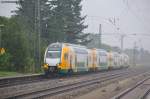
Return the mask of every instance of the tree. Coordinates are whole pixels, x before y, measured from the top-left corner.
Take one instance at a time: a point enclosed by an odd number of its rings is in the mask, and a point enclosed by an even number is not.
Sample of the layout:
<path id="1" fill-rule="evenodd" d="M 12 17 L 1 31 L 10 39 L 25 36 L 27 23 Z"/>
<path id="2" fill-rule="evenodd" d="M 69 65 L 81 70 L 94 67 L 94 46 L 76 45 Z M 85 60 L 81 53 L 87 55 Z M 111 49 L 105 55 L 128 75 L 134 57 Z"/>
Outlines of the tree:
<path id="1" fill-rule="evenodd" d="M 15 16 L 19 21 L 21 25 L 23 22 L 23 30 L 26 32 L 28 40 L 30 41 L 30 48 L 29 48 L 31 56 L 34 60 L 36 66 L 41 64 L 36 64 L 37 63 L 39 62 L 40 57 L 41 57 L 39 53 L 41 53 L 40 49 L 43 49 L 38 46 L 42 44 L 39 41 L 39 34 L 41 39 L 45 37 L 47 26 L 46 28 L 47 20 L 46 18 L 48 17 L 46 13 L 48 13 L 47 10 L 48 9 L 49 9 L 47 4 L 46 4 L 48 0 L 40 0 L 40 3 L 38 4 L 37 0 L 20 0 L 23 2 L 19 2 L 19 6 L 17 11 L 16 12 L 16 16 Z M 40 13 L 40 17 L 39 15 Z M 39 26 L 40 24 L 40 28 Z"/>
<path id="2" fill-rule="evenodd" d="M 83 33 L 83 31 L 86 27 L 87 29 L 87 25 L 84 25 L 84 20 L 86 17 L 87 16 L 82 17 L 81 14 L 82 6 L 80 4 L 82 0 L 55 0 L 51 1 L 51 3 L 54 7 L 53 10 L 53 17 L 55 21 L 54 23 L 57 24 L 53 26 L 55 27 L 54 29 L 56 30 L 52 30 L 57 34 L 61 34 L 64 36 L 62 36 L 66 42 L 73 43 L 84 43 L 88 41 L 86 38 L 88 35 Z"/>
<path id="3" fill-rule="evenodd" d="M 23 31 L 22 26 L 20 26 L 20 22 L 19 24 L 17 20 L 15 17 L 11 17 L 10 19 L 2 17 L 0 17 L 0 25 L 1 23 L 5 25 L 4 29 L 3 27 L 2 35 L 2 39 L 3 37 L 2 42 L 3 46 L 6 50 L 6 54 L 7 53 L 5 57 L 7 58 L 7 57 L 11 56 L 9 60 L 10 60 L 10 64 L 8 65 L 11 70 L 14 70 L 20 72 L 24 72 L 29 70 L 25 70 L 26 67 L 32 67 L 31 64 L 33 63 L 29 63 L 30 55 L 29 47 L 29 42 L 27 38 L 27 34 Z"/>
<path id="4" fill-rule="evenodd" d="M 82 8 L 81 3 L 82 0 L 50 0 L 52 1 L 46 0 L 40 0 L 40 11 L 41 15 L 40 22 L 41 28 L 40 26 L 41 31 L 41 35 L 42 39 L 47 41 L 48 43 L 57 42 L 57 41 L 62 42 L 76 43 L 85 44 L 89 42 L 86 37 L 88 36 L 88 34 L 84 34 L 83 31 L 87 26 L 88 25 L 84 25 L 84 18 L 85 20 L 86 16 L 81 17 L 81 12 Z M 23 2 L 20 2 L 20 7 L 18 8 L 17 15 L 20 16 L 21 16 L 21 20 L 23 20 L 23 23 L 26 23 L 25 27 L 30 30 L 30 34 L 31 33 L 34 31 L 36 34 L 36 31 L 33 30 L 37 27 L 35 27 L 37 12 L 37 1 L 35 0 L 20 0 Z M 37 34 L 33 35 L 36 36 L 36 35 Z"/>
<path id="5" fill-rule="evenodd" d="M 10 64 L 10 57 L 11 57 L 9 53 L 3 53 L 5 54 L 0 54 L 0 70 L 10 70 L 10 66 L 9 68 Z"/>
<path id="6" fill-rule="evenodd" d="M 87 27 L 84 23 L 85 16 L 82 17 L 81 14 L 82 6 L 80 5 L 81 1 L 82 0 L 40 0 L 40 6 L 39 3 L 38 4 L 37 0 L 20 0 L 18 9 L 16 12 L 15 18 L 18 20 L 20 25 L 21 25 L 23 33 L 25 33 L 26 37 L 29 42 L 28 46 L 29 44 L 30 48 L 29 46 L 30 57 L 35 60 L 33 61 L 36 63 L 39 58 L 40 54 L 39 56 L 38 53 L 41 53 L 39 50 L 39 45 L 41 45 L 41 46 L 40 50 L 42 50 L 42 57 L 44 53 L 43 54 L 43 49 L 49 44 L 55 42 L 61 42 L 76 43 L 85 44 L 90 41 L 85 38 L 89 35 L 83 33 L 83 30 Z M 38 43 L 39 34 L 40 32 L 40 35 L 41 43 Z M 38 15 L 40 12 L 40 18 L 39 15 Z M 38 26 L 39 24 L 40 26 L 40 27 Z"/>
<path id="7" fill-rule="evenodd" d="M 21 24 L 22 22 L 24 25 L 25 30 L 29 30 L 27 32 L 31 35 L 29 35 L 32 40 L 33 36 L 37 36 L 38 35 L 38 31 L 36 30 L 40 29 L 41 38 L 42 37 L 48 37 L 46 36 L 47 34 L 47 26 L 49 17 L 50 9 L 50 5 L 48 4 L 48 0 L 38 0 L 40 1 L 39 6 L 37 0 L 20 0 L 18 10 L 14 11 L 16 12 L 16 16 L 17 16 Z M 39 14 L 38 11 L 38 9 L 40 13 L 40 17 L 37 15 Z M 36 26 L 39 24 L 40 24 L 40 27 Z"/>

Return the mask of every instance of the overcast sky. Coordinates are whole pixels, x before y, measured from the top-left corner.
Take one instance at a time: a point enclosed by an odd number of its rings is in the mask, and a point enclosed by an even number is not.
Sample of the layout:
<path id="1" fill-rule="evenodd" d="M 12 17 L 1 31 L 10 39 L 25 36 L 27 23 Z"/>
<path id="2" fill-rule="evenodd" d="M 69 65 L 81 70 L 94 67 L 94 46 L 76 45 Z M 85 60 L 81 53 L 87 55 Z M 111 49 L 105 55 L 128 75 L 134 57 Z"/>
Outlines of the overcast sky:
<path id="1" fill-rule="evenodd" d="M 102 24 L 102 42 L 114 46 L 119 46 L 120 48 L 120 36 L 118 35 L 104 35 L 107 33 L 112 33 L 127 34 L 124 40 L 124 48 L 133 48 L 134 41 L 135 42 L 137 42 L 137 45 L 139 48 L 142 47 L 150 51 L 150 36 L 141 36 L 141 35 L 148 34 L 150 35 L 150 0 L 83 0 L 82 3 L 83 6 L 82 15 L 87 15 L 85 22 L 88 26 L 88 28 L 83 32 L 92 33 L 98 33 L 99 24 Z M 16 9 L 16 5 L 14 4 L 1 4 L 0 2 L 0 16 L 9 16 L 11 15 L 10 11 Z M 108 20 L 116 18 L 115 19 L 115 25 L 114 25 Z M 136 36 L 128 35 L 128 34 L 132 34 L 135 33 L 140 34 Z M 119 28 L 119 30 L 116 29 Z"/>

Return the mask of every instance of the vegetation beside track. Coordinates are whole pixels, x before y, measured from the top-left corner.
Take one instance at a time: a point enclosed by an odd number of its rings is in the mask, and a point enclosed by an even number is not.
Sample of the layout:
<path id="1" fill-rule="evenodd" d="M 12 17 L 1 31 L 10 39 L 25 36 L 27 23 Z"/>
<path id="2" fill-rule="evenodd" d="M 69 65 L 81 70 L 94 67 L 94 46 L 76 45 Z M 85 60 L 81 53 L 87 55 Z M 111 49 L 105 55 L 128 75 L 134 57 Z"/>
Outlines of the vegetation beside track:
<path id="1" fill-rule="evenodd" d="M 0 77 L 8 77 L 21 76 L 28 75 L 32 75 L 34 73 L 22 73 L 9 71 L 0 71 Z M 37 74 L 41 74 L 41 72 L 37 72 L 39 73 L 35 73 Z"/>
<path id="2" fill-rule="evenodd" d="M 23 75 L 23 74 L 15 72 L 4 71 L 0 71 L 0 77 L 4 77 L 11 76 Z"/>

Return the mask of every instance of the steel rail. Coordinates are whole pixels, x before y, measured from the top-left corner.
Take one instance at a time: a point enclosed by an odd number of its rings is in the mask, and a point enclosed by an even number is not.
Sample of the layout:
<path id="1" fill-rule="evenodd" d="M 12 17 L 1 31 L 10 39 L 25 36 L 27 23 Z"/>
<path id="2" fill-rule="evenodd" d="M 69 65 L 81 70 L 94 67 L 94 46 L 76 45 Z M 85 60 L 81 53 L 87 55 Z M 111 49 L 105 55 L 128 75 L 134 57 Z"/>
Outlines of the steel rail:
<path id="1" fill-rule="evenodd" d="M 44 79 L 43 78 L 43 75 L 41 74 L 36 74 L 32 75 L 28 75 L 22 76 L 12 77 L 0 78 L 0 88 L 5 87 L 16 85 L 21 84 L 29 83 L 34 82 L 40 80 Z"/>
<path id="2" fill-rule="evenodd" d="M 82 81 L 73 83 L 71 84 L 63 85 L 59 86 L 44 90 L 42 90 L 30 93 L 17 96 L 13 97 L 10 98 L 21 99 L 37 98 L 42 98 L 46 96 L 53 96 L 58 94 L 61 93 L 74 90 L 75 89 L 82 88 L 86 86 L 97 84 L 99 84 L 103 82 L 111 80 L 117 78 L 124 76 L 122 75 L 127 75 L 130 73 L 128 72 L 122 72 L 124 73 L 117 74 L 113 74 L 106 77 L 100 78 L 98 78 L 87 80 Z"/>
<path id="3" fill-rule="evenodd" d="M 121 99 L 122 98 L 128 94 L 139 86 L 141 85 L 146 81 L 150 79 L 150 77 L 145 78 L 144 80 L 140 81 L 134 86 L 130 88 L 127 89 L 118 95 L 112 98 L 113 99 Z M 142 96 L 144 97 L 146 96 Z M 150 91 L 150 90 L 149 89 L 149 91 Z M 146 95 L 146 94 L 145 93 L 145 95 Z M 145 98 L 143 98 L 143 99 L 144 99 Z"/>
<path id="4" fill-rule="evenodd" d="M 52 79 L 62 78 L 58 76 L 59 77 L 53 76 L 52 76 L 48 78 L 45 77 L 44 74 L 34 74 L 32 75 L 27 75 L 23 76 L 11 77 L 0 78 L 0 88 L 12 86 L 24 84 L 37 82 L 38 81 L 44 81 Z M 85 74 L 83 74 L 73 75 L 69 77 L 77 77 L 82 75 L 83 76 L 87 76 L 93 74 L 93 75 L 101 73 L 101 74 L 106 73 L 110 73 L 116 71 L 122 71 L 120 68 L 119 70 L 115 70 L 104 72 L 95 72 L 97 73 L 92 72 Z M 66 78 L 69 76 L 67 76 L 62 76 Z"/>
<path id="5" fill-rule="evenodd" d="M 140 98 L 142 99 L 147 99 L 147 97 L 150 93 L 150 89 L 148 90 L 147 90 L 145 94 Z"/>
<path id="6" fill-rule="evenodd" d="M 56 87 L 64 86 L 65 88 L 65 86 L 69 87 L 65 84 L 69 84 L 69 85 L 82 82 L 85 83 L 87 83 L 87 81 L 90 82 L 92 81 L 93 83 L 94 79 L 96 79 L 101 80 L 106 79 L 110 76 L 113 76 L 118 75 L 122 73 L 128 73 L 123 75 L 128 75 L 128 78 L 131 73 L 132 75 L 136 73 L 136 74 L 140 74 L 147 71 L 147 69 L 142 69 L 138 68 L 140 69 L 135 70 L 137 69 L 129 69 L 121 71 L 119 70 L 116 74 L 116 71 L 113 71 L 101 73 L 101 72 L 96 74 L 92 74 L 91 76 L 91 74 L 87 76 L 88 75 L 84 76 L 81 76 L 73 78 L 75 80 L 73 80 L 74 82 L 71 81 L 72 77 L 70 78 L 69 76 L 70 80 L 69 83 L 67 83 L 65 82 L 69 79 L 68 78 L 65 80 L 61 80 L 60 83 L 58 83 L 60 79 L 57 80 L 54 86 L 53 87 L 53 83 L 51 87 L 51 85 L 44 85 L 44 83 L 48 84 L 50 83 L 47 83 L 51 81 L 41 82 L 37 82 L 41 84 L 39 85 L 41 86 L 42 82 L 43 84 L 43 88 L 42 86 L 41 88 L 40 86 L 41 89 L 38 88 L 38 84 L 36 88 L 30 89 L 32 87 L 32 83 L 30 84 L 24 84 L 20 86 L 20 85 L 14 86 L 14 87 L 16 90 L 16 92 L 8 93 L 8 96 L 7 93 L 7 89 L 6 91 L 2 91 L 2 93 L 6 93 L 4 94 L 5 95 L 1 94 L 1 99 L 2 97 L 5 98 L 18 98 L 22 97 L 21 99 L 25 97 L 25 96 L 29 96 L 32 95 L 32 97 L 34 93 L 35 94 L 37 95 L 31 98 L 38 97 L 38 96 L 41 97 L 45 96 L 43 95 L 39 95 L 45 93 L 45 91 L 48 91 L 49 94 L 49 90 L 54 89 L 58 88 Z M 22 86 L 24 87 L 25 85 L 27 89 L 29 86 L 29 89 L 24 90 L 19 88 L 23 87 Z M 96 84 L 100 82 L 95 81 L 95 85 Z M 37 85 L 36 84 L 36 83 L 34 84 L 33 82 L 33 86 Z M 17 93 L 19 92 L 20 89 L 21 91 L 21 93 Z M 18 89 L 16 89 L 17 87 L 18 86 Z M 8 88 L 9 90 L 9 87 L 5 87 Z M 48 86 L 46 87 L 44 87 L 44 86 Z M 11 88 L 13 88 L 12 86 Z M 46 93 L 45 95 L 47 95 Z"/>

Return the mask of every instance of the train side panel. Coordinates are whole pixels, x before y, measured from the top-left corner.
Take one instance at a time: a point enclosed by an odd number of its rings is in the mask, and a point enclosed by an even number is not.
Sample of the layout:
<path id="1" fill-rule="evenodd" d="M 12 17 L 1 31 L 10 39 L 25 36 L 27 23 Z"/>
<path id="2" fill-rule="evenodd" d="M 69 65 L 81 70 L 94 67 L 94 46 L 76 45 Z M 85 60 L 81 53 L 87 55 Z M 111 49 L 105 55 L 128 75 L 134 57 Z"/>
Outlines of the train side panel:
<path id="1" fill-rule="evenodd" d="M 107 70 L 108 68 L 108 61 L 107 52 L 104 50 L 99 50 L 99 54 L 98 52 L 99 56 L 99 60 L 100 64 L 99 63 L 100 67 L 100 70 Z"/>
<path id="2" fill-rule="evenodd" d="M 63 46 L 61 54 L 61 62 L 62 63 L 58 64 L 59 72 L 62 73 L 67 73 L 69 68 L 70 68 L 69 63 L 69 49 L 70 51 L 69 47 L 65 46 Z"/>
<path id="3" fill-rule="evenodd" d="M 75 65 L 77 69 L 77 72 L 84 72 L 88 71 L 88 51 L 84 48 L 73 48 L 75 52 Z"/>
<path id="4" fill-rule="evenodd" d="M 129 65 L 129 56 L 123 53 L 120 54 L 116 52 L 108 52 L 102 49 L 87 49 L 86 47 L 78 45 L 71 44 L 65 43 L 54 43 L 50 45 L 49 45 L 45 52 L 44 59 L 44 64 L 43 68 L 46 73 L 60 73 L 62 74 L 83 72 L 94 71 L 92 72 L 103 70 L 108 70 L 115 69 L 123 67 L 128 67 Z"/>
<path id="5" fill-rule="evenodd" d="M 114 65 L 114 58 L 112 52 L 108 52 L 107 55 L 108 68 L 108 69 L 112 69 Z"/>
<path id="6" fill-rule="evenodd" d="M 61 62 L 58 67 L 59 67 L 59 71 L 60 73 L 64 73 L 75 72 L 75 73 L 79 72 L 83 72 L 88 71 L 88 65 L 87 67 L 88 59 L 88 53 L 86 49 L 85 48 L 81 48 L 68 45 L 66 47 L 65 45 L 62 49 L 62 53 Z"/>
<path id="7" fill-rule="evenodd" d="M 96 49 L 92 49 L 91 52 L 91 65 L 89 69 L 89 71 L 97 71 L 98 67 L 99 69 L 97 58 L 98 60 L 97 50 Z"/>

